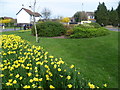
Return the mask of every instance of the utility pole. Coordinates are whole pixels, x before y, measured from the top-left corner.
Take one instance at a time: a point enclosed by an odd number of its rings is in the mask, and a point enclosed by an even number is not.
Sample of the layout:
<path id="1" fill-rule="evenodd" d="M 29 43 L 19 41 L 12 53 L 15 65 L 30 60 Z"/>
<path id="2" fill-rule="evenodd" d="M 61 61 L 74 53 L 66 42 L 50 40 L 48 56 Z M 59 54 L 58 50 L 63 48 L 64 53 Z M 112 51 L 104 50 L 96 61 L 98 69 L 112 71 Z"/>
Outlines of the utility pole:
<path id="1" fill-rule="evenodd" d="M 39 42 L 38 39 L 38 35 L 36 25 L 35 14 L 35 10 L 36 0 L 34 1 L 33 12 L 33 16 L 34 22 L 34 26 L 36 37 L 36 42 L 38 43 Z"/>

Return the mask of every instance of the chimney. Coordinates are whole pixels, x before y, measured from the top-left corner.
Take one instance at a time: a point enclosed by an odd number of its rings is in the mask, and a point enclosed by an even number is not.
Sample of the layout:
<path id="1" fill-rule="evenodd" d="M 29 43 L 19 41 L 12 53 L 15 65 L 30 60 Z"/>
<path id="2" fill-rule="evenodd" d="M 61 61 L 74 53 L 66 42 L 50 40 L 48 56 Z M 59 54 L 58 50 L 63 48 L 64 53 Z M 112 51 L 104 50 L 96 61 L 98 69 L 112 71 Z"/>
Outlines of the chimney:
<path id="1" fill-rule="evenodd" d="M 24 8 L 24 4 L 22 4 L 22 8 Z"/>

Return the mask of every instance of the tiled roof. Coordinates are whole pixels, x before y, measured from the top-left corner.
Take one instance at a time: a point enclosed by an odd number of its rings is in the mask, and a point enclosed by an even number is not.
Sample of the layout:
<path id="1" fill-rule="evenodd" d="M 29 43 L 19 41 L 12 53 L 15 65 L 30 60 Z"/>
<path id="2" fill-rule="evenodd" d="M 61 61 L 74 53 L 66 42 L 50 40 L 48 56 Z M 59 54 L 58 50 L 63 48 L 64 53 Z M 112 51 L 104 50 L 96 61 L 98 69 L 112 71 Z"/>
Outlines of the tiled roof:
<path id="1" fill-rule="evenodd" d="M 94 12 L 86 12 L 88 16 L 94 16 Z"/>
<path id="2" fill-rule="evenodd" d="M 42 16 L 37 12 L 32 12 L 31 10 L 24 8 L 22 8 L 16 15 L 23 9 L 24 9 L 28 14 L 33 16 L 34 15 L 36 17 Z"/>
<path id="3" fill-rule="evenodd" d="M 30 10 L 25 8 L 21 8 L 24 9 L 28 14 L 33 15 L 33 12 Z"/>
<path id="4" fill-rule="evenodd" d="M 11 17 L 2 17 L 5 19 L 14 19 Z"/>
<path id="5" fill-rule="evenodd" d="M 37 12 L 34 13 L 35 17 L 37 17 L 42 16 Z"/>

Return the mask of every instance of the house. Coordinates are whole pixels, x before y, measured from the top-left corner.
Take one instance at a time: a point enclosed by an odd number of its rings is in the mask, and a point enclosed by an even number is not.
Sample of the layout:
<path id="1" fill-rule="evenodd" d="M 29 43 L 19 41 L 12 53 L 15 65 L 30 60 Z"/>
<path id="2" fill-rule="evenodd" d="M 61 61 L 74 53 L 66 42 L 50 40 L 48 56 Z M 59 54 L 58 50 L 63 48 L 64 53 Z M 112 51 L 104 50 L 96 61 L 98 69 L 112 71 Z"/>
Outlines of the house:
<path id="1" fill-rule="evenodd" d="M 88 17 L 88 19 L 94 19 L 94 12 L 86 12 L 86 14 Z"/>
<path id="2" fill-rule="evenodd" d="M 75 21 L 74 17 L 70 17 L 70 22 L 75 22 Z"/>
<path id="3" fill-rule="evenodd" d="M 96 22 L 95 18 L 94 20 L 95 16 L 94 18 L 94 12 L 86 12 L 87 20 L 88 21 L 81 21 L 81 24 L 88 23 Z"/>
<path id="4" fill-rule="evenodd" d="M 3 25 L 3 29 L 5 29 L 5 27 L 13 27 L 14 25 L 15 22 L 16 24 L 16 19 L 11 18 L 13 17 L 8 17 L 4 16 L 6 17 L 0 17 L 0 22 L 2 27 Z"/>
<path id="5" fill-rule="evenodd" d="M 70 23 L 74 23 L 76 22 L 76 18 L 78 22 L 79 21 L 84 21 L 81 23 L 86 23 L 95 22 L 97 21 L 93 18 L 96 18 L 94 16 L 94 12 L 87 12 L 83 11 L 79 11 L 75 13 L 77 13 L 77 17 L 78 15 L 77 19 L 76 17 L 72 16 L 74 17 L 70 18 L 70 22 L 71 21 Z M 79 15 L 80 13 L 80 16 L 78 16 Z M 80 20 L 78 20 L 78 19 L 79 19 Z M 90 21 L 91 22 L 89 22 L 89 21 Z"/>
<path id="6" fill-rule="evenodd" d="M 0 17 L 3 19 L 14 19 L 11 17 Z"/>
<path id="7" fill-rule="evenodd" d="M 36 12 L 32 12 L 31 10 L 24 8 L 23 8 L 16 14 L 17 16 L 17 23 L 21 24 L 19 23 L 23 24 L 24 23 L 28 24 L 33 22 L 34 20 L 33 16 L 35 16 L 35 21 L 37 22 L 40 18 L 41 15 L 40 14 Z"/>
<path id="8" fill-rule="evenodd" d="M 94 15 L 94 12 L 86 12 L 88 19 L 88 21 L 95 22 L 96 22 Z"/>

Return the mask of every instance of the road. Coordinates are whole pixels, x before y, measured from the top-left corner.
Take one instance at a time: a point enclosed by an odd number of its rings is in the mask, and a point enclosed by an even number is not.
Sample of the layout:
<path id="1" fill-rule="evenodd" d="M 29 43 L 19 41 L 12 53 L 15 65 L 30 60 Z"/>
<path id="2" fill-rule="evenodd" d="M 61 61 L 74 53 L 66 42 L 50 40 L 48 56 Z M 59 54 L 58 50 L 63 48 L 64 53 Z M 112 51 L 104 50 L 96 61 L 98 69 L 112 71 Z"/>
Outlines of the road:
<path id="1" fill-rule="evenodd" d="M 19 29 L 21 28 L 15 28 L 17 29 L 12 28 L 8 29 L 4 29 L 0 28 L 0 32 L 11 31 L 21 30 Z"/>
<path id="2" fill-rule="evenodd" d="M 14 30 L 13 28 L 9 29 L 4 29 L 0 28 L 0 32 L 11 31 L 21 30 L 19 29 L 21 28 L 17 28 Z M 117 28 L 106 28 L 109 29 L 111 31 L 120 31 L 120 27 L 119 29 Z"/>
<path id="3" fill-rule="evenodd" d="M 111 31 L 120 31 L 120 27 L 119 29 L 117 28 L 106 28 L 109 29 Z"/>

